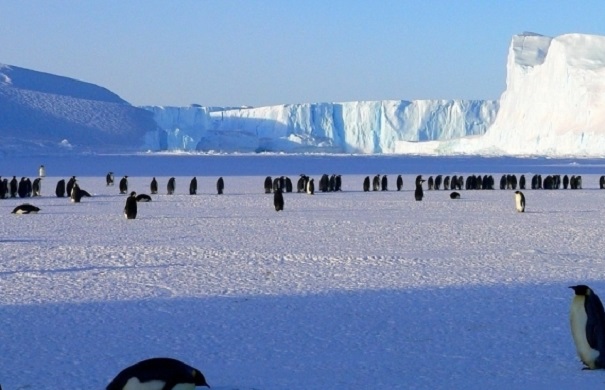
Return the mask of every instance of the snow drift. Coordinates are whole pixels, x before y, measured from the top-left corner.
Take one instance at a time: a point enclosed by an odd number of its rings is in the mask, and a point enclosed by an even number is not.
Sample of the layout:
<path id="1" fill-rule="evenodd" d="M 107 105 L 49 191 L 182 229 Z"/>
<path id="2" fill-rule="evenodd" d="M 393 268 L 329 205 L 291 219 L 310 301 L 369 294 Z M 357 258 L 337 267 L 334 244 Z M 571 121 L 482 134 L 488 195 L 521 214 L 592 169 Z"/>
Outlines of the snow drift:
<path id="1" fill-rule="evenodd" d="M 108 149 L 139 149 L 146 133 L 154 130 L 156 126 L 149 112 L 132 106 L 115 94 L 104 88 L 69 78 L 7 65 L 0 64 L 0 139 L 3 151 L 17 151 L 21 153 L 25 151 L 40 150 L 50 151 L 59 148 L 77 146 L 83 149 L 103 150 Z"/>

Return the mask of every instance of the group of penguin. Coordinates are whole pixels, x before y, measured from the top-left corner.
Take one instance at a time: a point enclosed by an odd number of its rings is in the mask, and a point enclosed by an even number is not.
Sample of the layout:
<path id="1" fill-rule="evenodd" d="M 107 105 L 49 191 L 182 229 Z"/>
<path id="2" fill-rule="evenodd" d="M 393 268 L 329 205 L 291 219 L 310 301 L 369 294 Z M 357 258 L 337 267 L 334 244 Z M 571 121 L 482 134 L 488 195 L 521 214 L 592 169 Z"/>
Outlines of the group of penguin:
<path id="1" fill-rule="evenodd" d="M 146 194 L 138 194 L 134 191 L 132 191 L 127 198 L 123 212 L 126 219 L 136 219 L 138 211 L 137 202 L 149 202 L 152 200 L 150 196 Z M 126 175 L 122 177 L 119 183 L 119 188 L 120 194 L 128 194 L 128 176 Z M 173 195 L 176 189 L 176 178 L 170 177 L 167 183 L 167 195 Z M 196 195 L 198 186 L 197 178 L 193 176 L 189 186 L 189 195 Z M 225 186 L 223 177 L 219 177 L 216 184 L 217 193 L 222 196 Z M 158 194 L 158 184 L 157 180 L 154 176 L 150 183 L 150 190 L 151 194 Z M 106 186 L 114 186 L 114 172 L 108 172 L 106 176 Z"/>
<path id="2" fill-rule="evenodd" d="M 423 183 L 427 182 L 428 190 L 450 189 L 455 190 L 494 189 L 494 179 L 492 175 L 469 175 L 465 181 L 463 176 L 429 176 L 428 180 L 423 180 L 422 175 L 417 175 L 415 182 L 414 199 L 420 201 L 424 198 Z M 22 178 L 19 183 L 15 176 L 10 182 L 6 179 L 0 181 L 0 198 L 9 197 L 16 197 L 41 196 L 41 178 L 47 174 L 43 165 L 39 168 L 39 177 L 32 182 L 27 178 Z M 582 177 L 574 175 L 570 176 L 548 175 L 543 180 L 541 175 L 537 174 L 531 178 L 531 189 L 558 189 L 562 185 L 564 189 L 582 189 Z M 284 201 L 283 192 L 293 192 L 293 184 L 289 177 L 282 176 L 274 178 L 267 176 L 264 183 L 265 193 L 274 193 L 274 206 L 276 211 L 284 211 Z M 75 175 L 66 182 L 60 179 L 57 184 L 55 192 L 57 197 L 69 196 L 72 202 L 79 203 L 82 197 L 90 197 L 89 193 L 79 187 Z M 135 219 L 137 214 L 137 202 L 146 202 L 151 201 L 150 195 L 131 192 L 128 197 L 124 209 L 124 214 L 127 219 Z M 333 175 L 322 174 L 318 188 L 320 192 L 330 192 L 341 191 L 342 185 L 341 175 Z M 363 191 L 388 191 L 388 176 L 379 174 L 374 176 L 372 180 L 367 175 L 363 182 Z M 519 181 L 515 175 L 503 174 L 500 180 L 500 189 L 526 189 L 526 179 L 524 175 L 520 176 Z M 301 173 L 296 186 L 297 192 L 305 192 L 311 195 L 315 193 L 315 180 Z M 14 209 L 12 213 L 19 214 L 37 213 L 41 209 L 30 204 L 21 204 Z M 515 191 L 515 200 L 516 208 L 520 213 L 525 211 L 525 195 L 519 191 Z M 123 176 L 119 183 L 120 194 L 128 194 L 128 176 Z M 167 194 L 174 194 L 176 183 L 175 177 L 170 177 L 167 186 Z M 193 177 L 189 186 L 189 193 L 194 196 L 197 192 L 197 178 Z M 216 183 L 217 194 L 223 194 L 224 188 L 224 180 L 221 176 Z M 114 186 L 114 172 L 108 172 L 106 176 L 106 186 Z M 150 188 L 151 194 L 158 194 L 158 184 L 155 177 L 151 181 Z M 396 181 L 397 192 L 404 188 L 402 175 L 398 175 Z M 460 199 L 460 192 L 453 191 L 450 195 L 450 199 Z M 605 189 L 605 174 L 599 180 L 600 188 Z"/>

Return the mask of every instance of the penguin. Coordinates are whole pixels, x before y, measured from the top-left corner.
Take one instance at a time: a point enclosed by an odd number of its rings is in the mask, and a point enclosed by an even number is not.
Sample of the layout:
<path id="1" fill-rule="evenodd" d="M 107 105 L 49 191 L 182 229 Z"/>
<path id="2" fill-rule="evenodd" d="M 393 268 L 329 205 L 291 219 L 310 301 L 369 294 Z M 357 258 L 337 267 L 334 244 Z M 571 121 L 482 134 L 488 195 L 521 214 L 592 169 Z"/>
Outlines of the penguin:
<path id="1" fill-rule="evenodd" d="M 329 186 L 328 190 L 331 192 L 333 192 L 335 191 L 336 183 L 336 176 L 337 175 L 333 174 L 330 177 L 329 182 Z"/>
<path id="2" fill-rule="evenodd" d="M 286 177 L 285 181 L 285 185 L 286 191 L 287 193 L 291 193 L 293 190 L 293 184 L 290 178 L 288 177 Z"/>
<path id="3" fill-rule="evenodd" d="M 443 177 L 442 175 L 437 175 L 435 179 L 434 185 L 434 189 L 439 191 L 442 183 Z"/>
<path id="4" fill-rule="evenodd" d="M 197 178 L 195 177 L 193 177 L 190 183 L 189 190 L 189 194 L 192 195 L 196 195 L 197 191 Z"/>
<path id="5" fill-rule="evenodd" d="M 280 185 L 281 182 L 279 177 L 273 179 L 272 186 L 272 190 L 275 191 L 279 188 L 281 188 Z"/>
<path id="6" fill-rule="evenodd" d="M 427 183 L 428 187 L 428 190 L 433 190 L 434 188 L 434 181 L 433 176 L 429 176 Z"/>
<path id="7" fill-rule="evenodd" d="M 150 184 L 150 190 L 151 194 L 157 194 L 158 190 L 158 185 L 157 181 L 155 177 L 154 176 Z"/>
<path id="8" fill-rule="evenodd" d="M 44 165 L 40 165 L 38 173 L 40 178 L 42 178 L 46 176 L 46 170 Z"/>
<path id="9" fill-rule="evenodd" d="M 568 175 L 564 175 L 563 180 L 563 187 L 564 189 L 568 189 L 569 183 L 569 179 Z"/>
<path id="10" fill-rule="evenodd" d="M 106 176 L 106 186 L 113 186 L 114 184 L 114 176 L 113 172 L 108 172 Z"/>
<path id="11" fill-rule="evenodd" d="M 137 363 L 123 370 L 107 385 L 106 390 L 151 390 L 155 389 L 160 390 L 192 390 L 199 386 L 210 387 L 206 381 L 205 377 L 199 370 L 188 365 L 178 360 L 170 358 L 151 358 Z"/>
<path id="12" fill-rule="evenodd" d="M 374 191 L 378 191 L 380 188 L 381 181 L 380 176 L 381 178 L 380 174 L 375 175 L 372 182 L 372 190 Z"/>
<path id="13" fill-rule="evenodd" d="M 15 175 L 10 182 L 10 196 L 11 198 L 15 198 L 17 197 L 18 187 L 18 182 Z"/>
<path id="14" fill-rule="evenodd" d="M 450 176 L 445 176 L 444 180 L 443 181 L 443 189 L 447 191 L 448 190 L 450 190 Z"/>
<path id="15" fill-rule="evenodd" d="M 369 192 L 370 190 L 370 177 L 368 176 L 366 176 L 363 182 L 363 191 L 365 192 Z"/>
<path id="16" fill-rule="evenodd" d="M 520 191 L 515 191 L 515 198 L 516 210 L 519 212 L 524 212 L 525 210 L 525 199 L 524 194 Z"/>
<path id="17" fill-rule="evenodd" d="M 418 175 L 416 178 L 415 182 L 415 186 L 416 186 L 414 195 L 416 201 L 421 201 L 423 198 L 423 191 L 422 184 L 425 180 L 422 179 L 422 175 Z"/>
<path id="18" fill-rule="evenodd" d="M 384 191 L 388 191 L 388 180 L 387 175 L 383 175 L 381 181 L 381 190 Z"/>
<path id="19" fill-rule="evenodd" d="M 307 184 L 306 192 L 311 195 L 315 194 L 314 193 L 315 188 L 314 183 L 314 179 L 310 179 Z"/>
<path id="20" fill-rule="evenodd" d="M 284 200 L 282 190 L 278 188 L 274 193 L 274 206 L 276 211 L 283 211 L 284 209 Z"/>
<path id="21" fill-rule="evenodd" d="M 27 182 L 25 177 L 22 177 L 18 184 L 18 194 L 20 198 L 28 197 L 28 193 Z"/>
<path id="22" fill-rule="evenodd" d="M 264 190 L 266 194 L 267 194 L 271 193 L 273 184 L 272 185 L 273 181 L 270 175 L 265 178 L 264 185 Z"/>
<path id="23" fill-rule="evenodd" d="M 169 195 L 173 195 L 175 190 L 175 178 L 173 177 L 171 177 L 168 182 L 167 185 L 167 194 Z"/>
<path id="24" fill-rule="evenodd" d="M 4 199 L 6 198 L 8 194 L 8 190 L 5 185 L 6 185 L 6 179 L 2 180 L 1 176 L 0 179 L 0 199 Z"/>
<path id="25" fill-rule="evenodd" d="M 73 187 L 76 182 L 76 177 L 74 176 L 72 176 L 68 181 L 66 185 L 66 188 L 67 196 L 71 196 L 72 190 Z"/>
<path id="26" fill-rule="evenodd" d="M 120 194 L 126 194 L 128 190 L 128 179 L 127 181 L 128 176 L 125 176 L 120 180 L 119 187 Z"/>
<path id="27" fill-rule="evenodd" d="M 521 190 L 525 190 L 526 184 L 526 179 L 524 175 L 521 175 L 519 181 L 519 189 Z"/>
<path id="28" fill-rule="evenodd" d="M 341 175 L 336 175 L 335 182 L 335 186 L 334 191 L 342 191 L 342 179 Z"/>
<path id="29" fill-rule="evenodd" d="M 55 193 L 57 197 L 65 197 L 65 181 L 66 180 L 62 179 L 57 182 Z"/>
<path id="30" fill-rule="evenodd" d="M 135 219 L 137 215 L 137 207 L 136 192 L 132 191 L 134 192 L 131 192 L 129 197 L 126 199 L 126 203 L 124 209 L 124 216 L 128 219 Z"/>
<path id="31" fill-rule="evenodd" d="M 397 191 L 401 191 L 403 187 L 403 180 L 401 175 L 398 175 L 396 181 L 396 183 Z"/>
<path id="32" fill-rule="evenodd" d="M 32 196 L 35 197 L 40 197 L 41 195 L 41 178 L 39 177 L 35 179 L 32 185 Z"/>
<path id="33" fill-rule="evenodd" d="M 460 193 L 456 192 L 453 192 L 450 194 L 450 198 L 453 199 L 460 199 Z"/>
<path id="34" fill-rule="evenodd" d="M 219 177 L 216 184 L 217 193 L 218 195 L 222 195 L 224 190 L 224 181 L 222 177 Z"/>
<path id="35" fill-rule="evenodd" d="M 306 176 L 307 175 L 301 174 L 297 182 L 297 192 L 300 193 L 305 191 L 306 185 Z"/>
<path id="36" fill-rule="evenodd" d="M 70 198 L 72 203 L 80 203 L 81 199 L 83 195 L 78 184 L 74 182 L 71 189 L 71 193 Z"/>
<path id="37" fill-rule="evenodd" d="M 41 209 L 37 207 L 30 204 L 21 204 L 13 209 L 12 214 L 34 214 L 39 212 Z"/>
<path id="38" fill-rule="evenodd" d="M 589 287 L 585 285 L 569 286 L 575 293 L 570 310 L 570 327 L 577 353 L 581 361 L 585 364 L 587 369 L 600 369 L 605 368 L 605 312 L 602 303 L 596 293 Z"/>
<path id="39" fill-rule="evenodd" d="M 323 174 L 320 179 L 319 182 L 319 191 L 322 192 L 328 192 L 329 190 L 329 178 L 327 174 Z"/>
<path id="40" fill-rule="evenodd" d="M 149 195 L 145 194 L 140 194 L 136 196 L 136 201 L 139 202 L 151 202 L 152 200 L 152 199 Z"/>

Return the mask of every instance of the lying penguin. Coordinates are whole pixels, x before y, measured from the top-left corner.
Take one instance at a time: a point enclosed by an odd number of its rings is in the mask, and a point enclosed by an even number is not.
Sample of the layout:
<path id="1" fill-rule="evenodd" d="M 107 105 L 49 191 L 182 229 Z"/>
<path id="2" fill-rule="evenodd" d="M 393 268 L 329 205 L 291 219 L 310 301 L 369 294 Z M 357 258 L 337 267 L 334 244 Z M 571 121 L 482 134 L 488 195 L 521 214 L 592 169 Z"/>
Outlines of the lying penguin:
<path id="1" fill-rule="evenodd" d="M 108 385 L 105 390 L 193 390 L 199 386 L 209 387 L 203 374 L 198 370 L 178 360 L 170 358 L 153 358 L 144 360 L 122 370 Z"/>

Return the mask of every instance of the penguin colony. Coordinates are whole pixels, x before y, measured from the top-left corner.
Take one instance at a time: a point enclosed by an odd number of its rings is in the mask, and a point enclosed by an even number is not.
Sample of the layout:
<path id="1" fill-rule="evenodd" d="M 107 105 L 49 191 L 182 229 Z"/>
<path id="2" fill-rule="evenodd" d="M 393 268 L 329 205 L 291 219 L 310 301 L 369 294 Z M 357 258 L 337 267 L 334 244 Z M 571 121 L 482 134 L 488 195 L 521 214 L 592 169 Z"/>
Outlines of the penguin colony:
<path id="1" fill-rule="evenodd" d="M 518 190 L 525 190 L 528 183 L 531 189 L 582 189 L 582 177 L 578 175 L 548 175 L 543 178 L 541 174 L 534 174 L 529 181 L 524 175 L 504 174 L 499 179 L 499 189 L 515 191 L 515 207 L 520 212 L 525 212 L 525 195 Z M 429 176 L 426 180 L 419 174 L 414 183 L 414 199 L 420 201 L 425 197 L 423 185 L 426 181 L 428 191 L 453 190 L 450 194 L 450 199 L 461 199 L 460 190 L 494 190 L 497 182 L 492 175 L 470 175 L 465 178 L 461 175 L 443 175 Z M 15 175 L 10 179 L 0 177 L 0 199 L 36 197 L 42 196 L 42 178 L 46 176 L 46 168 L 42 165 L 39 169 L 39 177 L 33 181 L 23 176 L 19 181 Z M 61 179 L 56 183 L 55 192 L 56 197 L 68 197 L 72 203 L 80 203 L 84 197 L 91 197 L 90 193 L 80 187 L 75 175 L 67 180 Z M 294 192 L 292 179 L 285 176 L 272 177 L 267 175 L 264 182 L 264 193 L 275 193 L 279 188 L 283 199 L 283 194 Z M 342 191 L 342 176 L 335 174 L 322 174 L 318 180 L 317 191 L 324 193 Z M 362 188 L 364 192 L 389 191 L 389 177 L 385 174 L 377 174 L 372 177 L 366 176 L 363 181 Z M 296 184 L 296 192 L 312 195 L 316 192 L 315 179 L 301 173 Z M 119 194 L 129 194 L 128 176 L 124 175 L 119 182 Z M 172 177 L 167 182 L 166 193 L 171 196 L 176 190 L 176 179 Z M 196 195 L 198 188 L 197 177 L 192 177 L 189 187 L 189 194 Z M 217 194 L 223 195 L 225 186 L 224 179 L 220 176 L 216 183 Z M 153 176 L 150 185 L 150 194 L 158 194 L 158 180 Z M 395 182 L 396 191 L 403 191 L 403 175 L 397 175 Z M 106 186 L 114 186 L 114 172 L 110 171 L 106 175 Z M 152 197 L 141 193 L 135 198 L 139 202 L 150 202 Z M 599 178 L 599 189 L 605 189 L 605 174 Z M 283 210 L 283 201 L 279 211 Z"/>
<path id="2" fill-rule="evenodd" d="M 585 285 L 570 286 L 574 291 L 569 317 L 571 332 L 578 356 L 587 369 L 605 369 L 605 311 L 602 303 L 597 294 L 589 287 Z M 169 358 L 153 358 L 140 362 L 121 371 L 107 386 L 106 390 L 155 389 L 193 389 L 198 386 L 210 387 L 200 371 L 180 361 Z M 424 196 L 423 183 L 427 181 L 428 191 L 448 190 L 471 190 L 494 189 L 494 178 L 490 175 L 481 176 L 471 175 L 465 181 L 463 176 L 431 176 L 425 181 L 422 175 L 418 175 L 415 180 L 414 199 L 421 202 Z M 19 181 L 14 175 L 11 180 L 0 177 L 0 199 L 33 197 L 41 196 L 41 178 L 47 174 L 41 165 L 38 178 L 32 183 L 29 178 L 22 177 Z M 571 176 L 549 175 L 542 179 L 541 175 L 534 175 L 531 179 L 531 189 L 582 189 L 582 176 Z M 274 193 L 273 204 L 276 211 L 284 211 L 284 194 L 293 192 L 292 181 L 283 175 L 274 179 L 267 175 L 264 182 L 264 193 Z M 516 211 L 525 212 L 525 196 L 520 190 L 526 189 L 526 179 L 522 174 L 518 181 L 516 175 L 501 175 L 499 188 L 503 190 L 514 190 Z M 69 197 L 72 203 L 79 203 L 83 197 L 91 197 L 88 192 L 80 188 L 75 175 L 66 182 L 63 178 L 58 181 L 55 190 L 56 197 Z M 127 198 L 123 212 L 126 219 L 137 219 L 137 202 L 148 202 L 152 200 L 150 196 L 132 191 Z M 375 175 L 371 181 L 370 176 L 364 178 L 362 187 L 364 192 L 389 190 L 387 175 Z M 319 192 L 342 191 L 342 179 L 340 175 L 329 176 L 325 173 L 319 180 Z M 302 173 L 297 182 L 296 193 L 315 194 L 314 179 Z M 41 209 L 26 202 L 14 208 L 11 213 L 16 214 L 36 214 Z M 119 188 L 121 194 L 128 190 L 128 176 L 124 176 L 120 181 Z M 189 190 L 190 195 L 197 195 L 197 180 L 194 176 L 190 183 Z M 173 194 L 175 190 L 175 178 L 171 177 L 167 185 L 167 194 Z M 221 176 L 215 184 L 218 195 L 223 194 L 224 180 Z M 158 183 L 155 177 L 151 181 L 150 189 L 152 194 L 157 194 Z M 397 192 L 403 189 L 403 176 L 398 175 L 396 181 Z M 106 175 L 106 186 L 112 186 L 114 181 L 112 171 Z M 599 189 L 605 189 L 605 175 L 599 178 Z M 460 192 L 450 192 L 450 199 L 460 199 Z"/>

